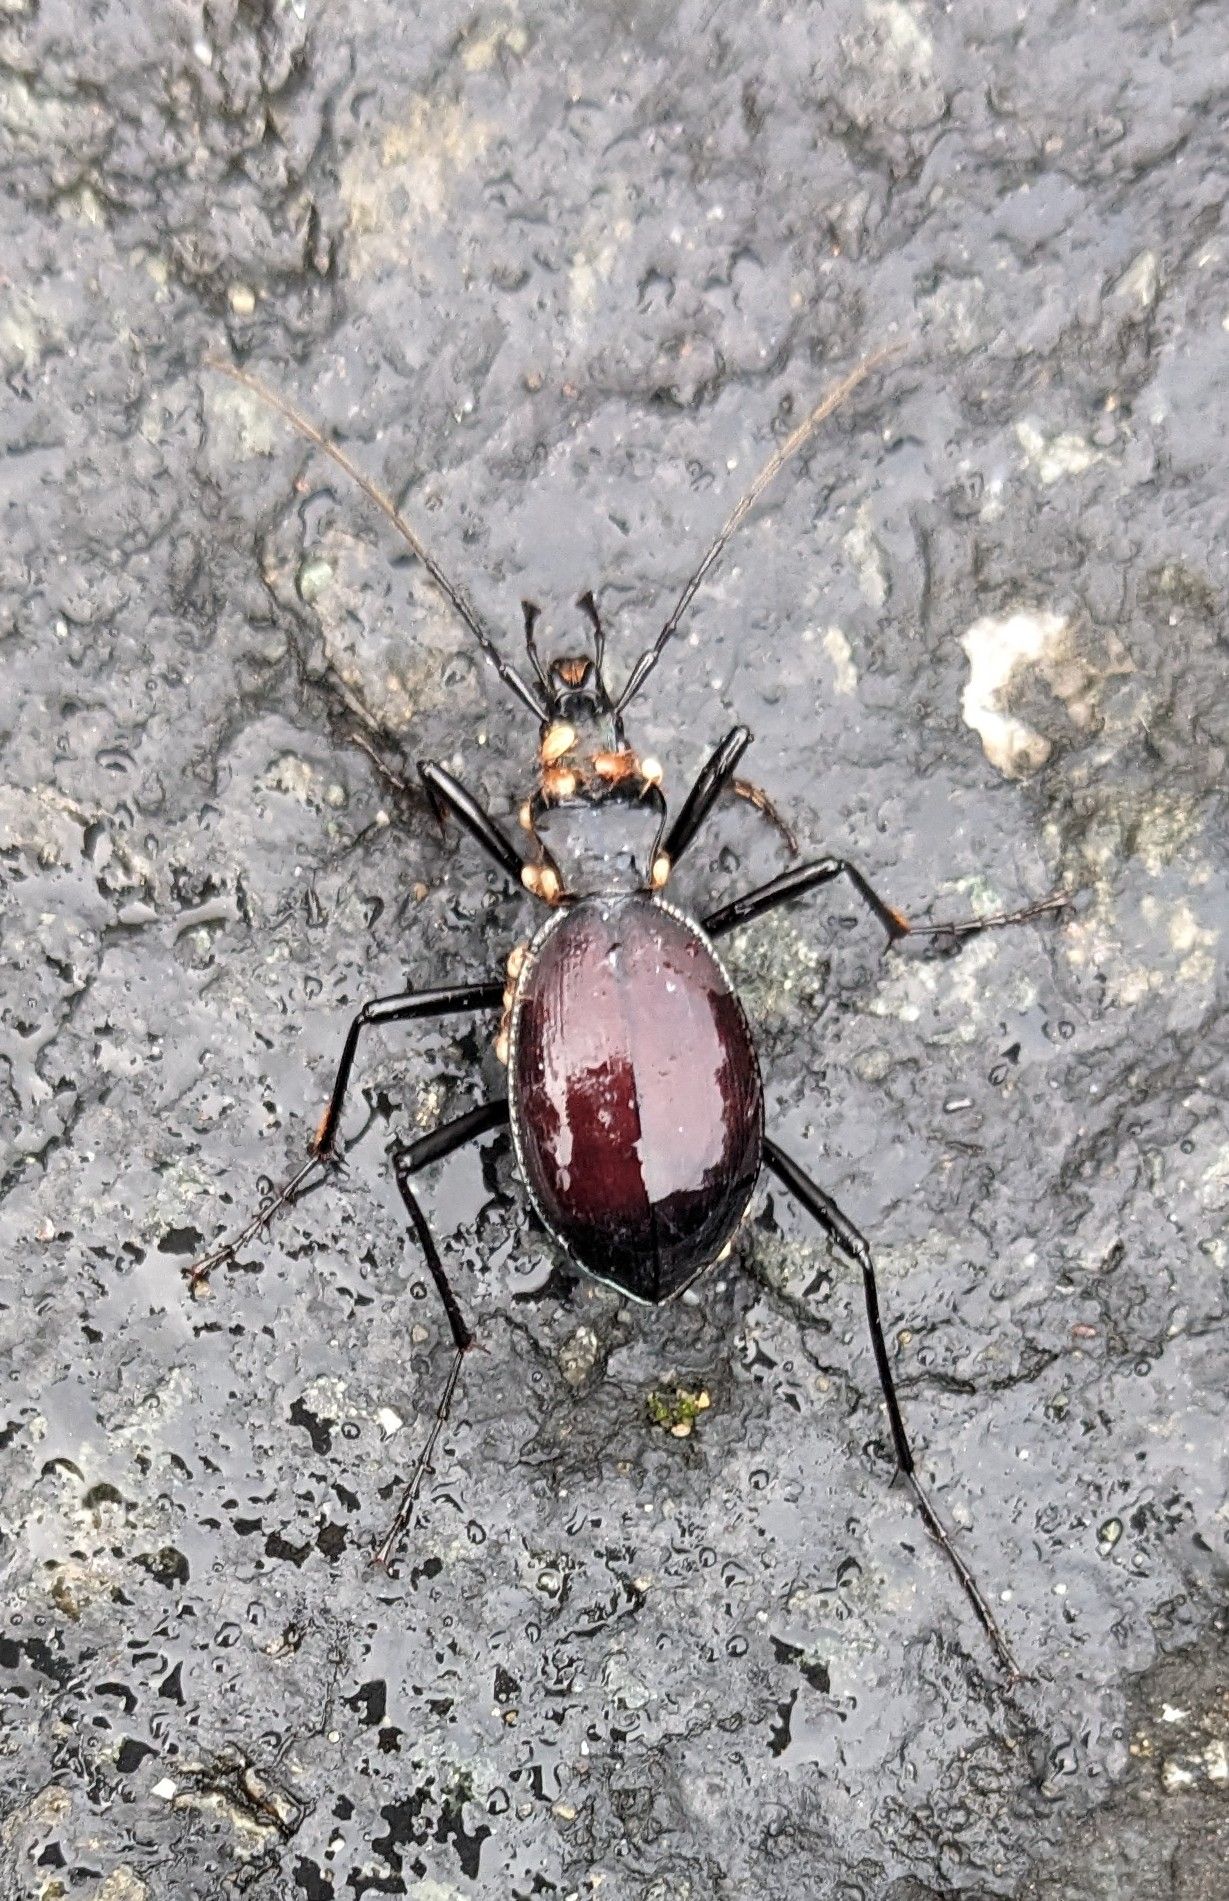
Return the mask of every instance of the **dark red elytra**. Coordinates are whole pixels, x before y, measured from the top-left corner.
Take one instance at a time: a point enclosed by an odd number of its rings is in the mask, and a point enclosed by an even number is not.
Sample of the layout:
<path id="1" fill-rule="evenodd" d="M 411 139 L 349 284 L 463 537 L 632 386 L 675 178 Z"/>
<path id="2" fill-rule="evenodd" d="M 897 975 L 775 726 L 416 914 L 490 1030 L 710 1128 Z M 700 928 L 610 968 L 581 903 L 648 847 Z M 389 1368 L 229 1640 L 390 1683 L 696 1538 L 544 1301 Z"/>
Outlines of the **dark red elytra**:
<path id="1" fill-rule="evenodd" d="M 510 1025 L 509 1104 L 512 1133 L 524 1178 L 539 1216 L 580 1265 L 639 1300 L 658 1303 L 679 1292 L 722 1252 L 743 1218 L 763 1156 L 763 1100 L 758 1062 L 744 1012 L 708 941 L 696 924 L 660 901 L 639 892 L 586 898 L 552 920 L 534 943 L 518 978 Z"/>

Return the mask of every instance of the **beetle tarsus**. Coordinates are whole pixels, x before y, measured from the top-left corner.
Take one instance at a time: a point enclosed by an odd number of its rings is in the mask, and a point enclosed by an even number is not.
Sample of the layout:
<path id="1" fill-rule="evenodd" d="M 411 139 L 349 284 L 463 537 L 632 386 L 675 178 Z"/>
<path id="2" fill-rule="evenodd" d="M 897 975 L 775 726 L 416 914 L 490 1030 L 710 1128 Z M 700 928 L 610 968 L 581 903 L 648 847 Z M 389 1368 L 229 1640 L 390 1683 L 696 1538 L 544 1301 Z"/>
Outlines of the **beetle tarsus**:
<path id="1" fill-rule="evenodd" d="M 389 1529 L 373 1553 L 372 1562 L 391 1576 L 395 1554 L 411 1525 L 423 1481 L 432 1468 L 432 1461 L 438 1441 L 449 1414 L 466 1348 L 456 1348 L 445 1387 L 428 1439 L 417 1460 L 411 1477 L 403 1492 Z"/>
<path id="2" fill-rule="evenodd" d="M 849 861 L 831 856 L 794 867 L 704 917 L 702 926 L 709 937 L 720 937 L 841 876 L 847 877 L 857 893 L 888 934 L 889 945 L 911 935 L 958 939 L 988 930 L 1026 922 L 1069 908 L 1073 894 L 1062 889 L 1016 910 L 998 912 L 956 921 L 937 923 L 915 922 L 882 899 L 859 869 Z"/>
<path id="3" fill-rule="evenodd" d="M 1020 1681 L 1022 1672 L 1002 1632 L 973 1575 L 957 1549 L 914 1471 L 902 1467 L 903 1474 L 910 1488 L 922 1519 L 931 1535 L 944 1552 L 957 1575 L 969 1600 L 1011 1684 Z"/>
<path id="4" fill-rule="evenodd" d="M 209 1275 L 219 1267 L 228 1266 L 236 1260 L 241 1249 L 251 1240 L 266 1230 L 273 1217 L 297 1198 L 312 1171 L 322 1164 L 322 1158 L 312 1151 L 305 1161 L 271 1197 L 266 1200 L 256 1214 L 233 1239 L 220 1245 L 182 1270 L 193 1295 L 206 1288 Z"/>
<path id="5" fill-rule="evenodd" d="M 1060 915 L 1071 907 L 1076 893 L 1060 888 L 1042 899 L 1014 910 L 997 912 L 961 920 L 935 923 L 912 922 L 907 926 L 910 934 L 918 936 L 961 938 L 977 934 L 982 931 L 1032 921 L 1046 915 Z"/>
<path id="6" fill-rule="evenodd" d="M 742 778 L 734 778 L 731 782 L 731 789 L 735 795 L 752 805 L 777 831 L 791 856 L 798 856 L 800 848 L 796 832 L 771 798 L 764 790 L 753 782 Z"/>
<path id="7" fill-rule="evenodd" d="M 379 752 L 374 744 L 361 734 L 351 733 L 351 741 L 371 762 L 378 776 L 395 791 L 397 795 L 413 806 L 418 804 L 421 798 L 421 792 L 407 777 L 393 768 Z M 436 810 L 435 815 L 443 830 L 443 815 Z"/>

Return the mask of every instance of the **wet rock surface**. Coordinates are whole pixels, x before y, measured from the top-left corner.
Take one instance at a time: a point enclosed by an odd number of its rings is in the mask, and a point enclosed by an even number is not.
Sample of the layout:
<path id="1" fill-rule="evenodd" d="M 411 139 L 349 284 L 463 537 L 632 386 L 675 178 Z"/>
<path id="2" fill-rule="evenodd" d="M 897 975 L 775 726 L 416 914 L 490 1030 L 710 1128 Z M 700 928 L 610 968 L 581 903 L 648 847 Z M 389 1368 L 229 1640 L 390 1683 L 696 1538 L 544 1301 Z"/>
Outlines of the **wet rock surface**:
<path id="1" fill-rule="evenodd" d="M 1099 18 L 1063 5 L 545 8 L 44 4 L 0 17 L 7 268 L 0 290 L 3 425 L 0 1133 L 4 1294 L 0 1890 L 5 1897 L 466 1896 L 1183 1897 L 1223 1893 L 1225 1787 L 1224 491 L 1229 285 L 1221 11 L 1130 2 Z M 726 944 L 761 1043 L 769 1124 L 874 1240 L 897 1379 L 920 1461 L 1027 1674 L 1011 1691 L 893 1475 L 858 1282 L 776 1190 L 763 1193 L 733 1260 L 675 1307 L 646 1313 L 579 1279 L 528 1222 L 506 1149 L 491 1141 L 424 1178 L 430 1213 L 479 1341 L 397 1576 L 368 1565 L 436 1407 L 450 1342 L 389 1176 L 387 1149 L 499 1089 L 487 1021 L 448 1020 L 371 1037 L 345 1124 L 348 1172 L 309 1195 L 194 1302 L 179 1270 L 302 1157 L 359 999 L 499 971 L 533 907 L 375 771 L 329 681 L 511 816 L 528 783 L 535 735 L 401 547 L 334 470 L 201 359 L 234 355 L 296 395 L 404 505 L 513 644 L 522 594 L 543 602 L 552 650 L 578 641 L 580 589 L 598 588 L 618 669 L 631 666 L 743 483 L 826 378 L 898 329 L 913 348 L 853 401 L 758 510 L 633 712 L 676 798 L 729 725 L 755 729 L 748 765 L 815 850 L 846 853 L 903 909 L 940 917 L 1077 887 L 1071 920 L 893 954 L 839 886 Z M 695 843 L 671 895 L 702 910 L 788 862 L 763 820 L 735 804 Z M 708 1398 L 676 1434 L 660 1395 Z"/>

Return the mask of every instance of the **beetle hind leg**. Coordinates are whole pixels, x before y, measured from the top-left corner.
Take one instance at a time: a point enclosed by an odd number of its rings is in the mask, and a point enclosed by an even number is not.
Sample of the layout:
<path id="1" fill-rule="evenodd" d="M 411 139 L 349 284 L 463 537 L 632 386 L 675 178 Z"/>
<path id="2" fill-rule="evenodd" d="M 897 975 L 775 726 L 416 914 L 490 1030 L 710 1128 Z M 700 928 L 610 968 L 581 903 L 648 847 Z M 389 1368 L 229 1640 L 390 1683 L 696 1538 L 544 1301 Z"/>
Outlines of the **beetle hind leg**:
<path id="1" fill-rule="evenodd" d="M 451 1287 L 422 1206 L 410 1185 L 411 1178 L 424 1167 L 492 1131 L 507 1126 L 509 1118 L 507 1100 L 498 1100 L 471 1110 L 412 1143 L 398 1146 L 393 1152 L 394 1178 L 445 1311 L 453 1340 L 453 1354 L 445 1384 L 426 1441 L 403 1491 L 389 1530 L 374 1551 L 372 1561 L 387 1571 L 412 1520 L 422 1484 L 431 1467 L 436 1447 L 449 1416 L 464 1357 L 477 1344 Z"/>
<path id="2" fill-rule="evenodd" d="M 898 1402 L 880 1316 L 875 1271 L 868 1243 L 835 1202 L 771 1141 L 764 1140 L 764 1161 L 794 1197 L 816 1220 L 837 1249 L 862 1271 L 869 1329 L 899 1469 L 908 1484 L 927 1530 L 944 1552 L 1010 1681 L 1017 1682 L 1021 1673 L 985 1597 L 935 1509 L 916 1472 L 915 1463 Z"/>

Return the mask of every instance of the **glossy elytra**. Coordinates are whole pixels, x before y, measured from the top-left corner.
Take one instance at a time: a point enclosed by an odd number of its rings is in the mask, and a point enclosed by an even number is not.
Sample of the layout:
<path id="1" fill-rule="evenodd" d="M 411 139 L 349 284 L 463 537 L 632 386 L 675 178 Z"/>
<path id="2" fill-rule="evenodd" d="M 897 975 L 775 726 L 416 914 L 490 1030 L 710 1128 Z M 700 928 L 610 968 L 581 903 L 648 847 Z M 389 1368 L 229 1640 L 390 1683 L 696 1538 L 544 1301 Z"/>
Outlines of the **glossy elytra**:
<path id="1" fill-rule="evenodd" d="M 549 909 L 536 936 L 511 948 L 499 975 L 371 999 L 349 1025 L 331 1095 L 303 1164 L 235 1238 L 192 1264 L 187 1277 L 197 1291 L 321 1171 L 337 1160 L 340 1121 L 360 1042 L 369 1027 L 456 1013 L 491 1013 L 496 1054 L 507 1067 L 507 1092 L 392 1150 L 394 1178 L 450 1324 L 454 1354 L 436 1416 L 376 1558 L 388 1565 L 408 1524 L 473 1340 L 411 1183 L 422 1167 L 491 1132 L 509 1134 L 530 1204 L 575 1264 L 636 1300 L 656 1304 L 677 1295 L 731 1248 L 765 1165 L 862 1274 L 871 1341 L 896 1457 L 924 1522 L 948 1558 L 1003 1665 L 1016 1669 L 991 1610 L 918 1479 L 897 1399 L 868 1244 L 834 1202 L 765 1132 L 763 1091 L 751 1027 L 714 946 L 724 934 L 844 876 L 894 942 L 912 932 L 959 936 L 1061 909 L 1062 893 L 1015 911 L 945 924 L 913 924 L 882 900 L 853 864 L 830 856 L 798 864 L 697 920 L 663 897 L 674 869 L 720 796 L 738 793 L 791 836 L 763 792 L 735 776 L 752 735 L 738 725 L 716 746 L 673 817 L 668 814 L 661 763 L 634 751 L 623 719 L 723 549 L 772 479 L 891 350 L 864 359 L 785 437 L 727 517 L 659 632 L 616 696 L 608 687 L 604 626 L 593 594 L 581 597 L 589 650 L 543 663 L 534 634 L 538 609 L 522 604 L 529 678 L 507 662 L 487 624 L 392 503 L 328 437 L 258 379 L 226 362 L 208 366 L 244 384 L 350 476 L 397 529 L 503 680 L 538 722 L 536 778 L 518 813 L 526 850 L 457 779 L 435 762 L 419 761 L 417 777 L 439 819 L 450 813 L 509 876 Z M 418 795 L 388 755 L 396 746 L 367 715 L 362 743 L 382 775 L 409 799 Z"/>
<path id="2" fill-rule="evenodd" d="M 583 1268 L 645 1302 L 658 1303 L 683 1290 L 730 1245 L 756 1186 L 762 1158 L 763 1097 L 756 1053 L 745 1014 L 713 949 L 696 923 L 649 893 L 616 893 L 585 897 L 547 921 L 522 962 L 510 1007 L 508 1104 L 512 1141 L 529 1197 L 547 1228 Z"/>

